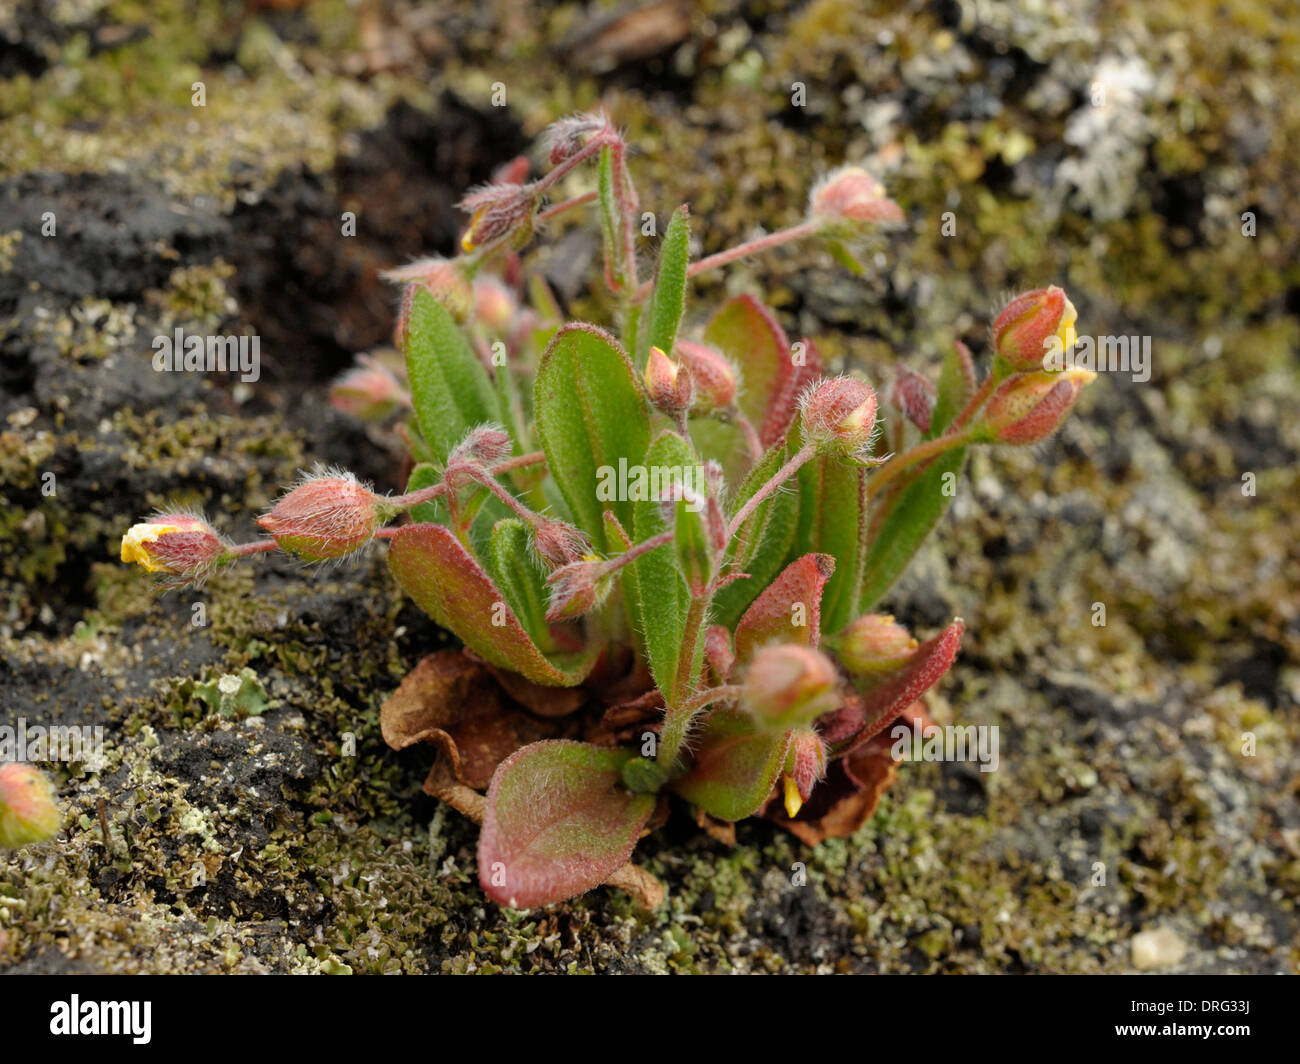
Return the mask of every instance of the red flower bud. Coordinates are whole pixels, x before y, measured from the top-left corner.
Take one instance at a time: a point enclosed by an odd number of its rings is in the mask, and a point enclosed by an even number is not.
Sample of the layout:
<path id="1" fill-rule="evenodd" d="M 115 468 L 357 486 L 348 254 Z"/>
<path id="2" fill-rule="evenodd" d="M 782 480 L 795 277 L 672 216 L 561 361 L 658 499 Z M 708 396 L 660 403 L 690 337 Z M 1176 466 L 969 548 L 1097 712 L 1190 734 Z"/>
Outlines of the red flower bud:
<path id="1" fill-rule="evenodd" d="M 997 442 L 1022 445 L 1034 444 L 1046 439 L 1059 428 L 1081 393 L 1084 386 L 1096 377 L 1088 370 L 1073 369 L 1058 373 L 1039 372 L 1011 376 L 995 391 L 983 415 L 981 428 L 984 438 Z"/>
<path id="2" fill-rule="evenodd" d="M 850 377 L 824 378 L 807 390 L 801 398 L 802 429 L 806 440 L 816 445 L 818 453 L 864 462 L 869 459 L 875 425 L 877 402 L 874 390 L 864 382 Z"/>
<path id="3" fill-rule="evenodd" d="M 581 530 L 570 524 L 556 519 L 541 519 L 534 528 L 533 546 L 542 561 L 549 569 L 555 570 L 592 557 L 591 544 Z"/>
<path id="4" fill-rule="evenodd" d="M 693 388 L 689 372 L 683 374 L 679 365 L 675 363 L 658 347 L 651 347 L 644 374 L 648 395 L 654 405 L 670 416 L 679 415 L 690 406 Z"/>
<path id="5" fill-rule="evenodd" d="M 470 224 L 461 239 L 461 248 L 467 253 L 486 246 L 508 241 L 510 246 L 516 250 L 523 247 L 532 236 L 536 196 L 529 186 L 500 182 L 483 186 L 466 195 L 457 206 L 471 214 Z"/>
<path id="6" fill-rule="evenodd" d="M 483 467 L 493 466 L 509 457 L 514 445 L 508 433 L 498 425 L 482 424 L 471 429 L 460 443 L 455 446 L 448 456 L 447 467 L 449 472 L 453 466 L 473 465 Z M 488 475 L 485 468 L 482 475 Z"/>
<path id="7" fill-rule="evenodd" d="M 694 390 L 692 409 L 694 413 L 703 414 L 731 408 L 736 398 L 737 384 L 736 372 L 729 361 L 717 349 L 707 345 L 690 341 L 680 341 L 675 345 L 674 352 L 689 374 Z"/>
<path id="8" fill-rule="evenodd" d="M 380 360 L 368 355 L 358 355 L 358 365 L 342 374 L 331 387 L 330 396 L 331 403 L 336 409 L 366 421 L 381 421 L 399 407 L 410 405 L 409 395 L 393 373 Z"/>
<path id="9" fill-rule="evenodd" d="M 271 511 L 258 519 L 258 524 L 274 537 L 279 547 L 309 561 L 320 561 L 341 557 L 359 550 L 369 542 L 380 527 L 395 515 L 396 508 L 360 484 L 352 474 L 329 471 L 308 478 L 280 499 Z"/>
<path id="10" fill-rule="evenodd" d="M 566 161 L 578 153 L 586 144 L 588 136 L 608 126 L 608 121 L 602 113 L 574 115 L 554 122 L 547 128 L 542 137 L 542 146 L 547 156 L 550 165 L 554 166 Z"/>
<path id="11" fill-rule="evenodd" d="M 120 556 L 123 562 L 139 564 L 150 573 L 160 574 L 159 584 L 165 587 L 177 587 L 199 583 L 232 557 L 229 544 L 200 516 L 183 512 L 159 514 L 142 523 L 133 526 L 122 538 Z"/>
<path id="12" fill-rule="evenodd" d="M 899 410 L 922 432 L 929 432 L 933 410 L 936 399 L 936 389 L 927 378 L 911 370 L 900 369 L 899 373 L 889 390 L 889 400 L 894 407 Z"/>
<path id="13" fill-rule="evenodd" d="M 13 848 L 46 840 L 57 833 L 61 825 L 61 814 L 57 804 L 54 787 L 45 775 L 33 766 L 18 762 L 0 763 L 0 849 Z"/>
<path id="14" fill-rule="evenodd" d="M 815 185 L 810 195 L 809 212 L 810 220 L 832 230 L 858 230 L 881 223 L 897 223 L 903 220 L 902 208 L 886 196 L 883 186 L 865 169 L 855 166 L 843 166 L 831 172 Z"/>
<path id="15" fill-rule="evenodd" d="M 918 643 L 904 627 L 898 624 L 892 616 L 877 614 L 865 614 L 847 626 L 838 638 L 836 656 L 847 671 L 860 675 L 869 675 L 893 671 L 905 663 L 917 649 Z"/>
<path id="16" fill-rule="evenodd" d="M 741 702 L 757 719 L 762 727 L 773 730 L 782 730 L 809 724 L 819 716 L 834 709 L 839 703 L 837 688 L 838 678 L 832 662 L 816 649 L 796 644 L 777 644 L 762 648 L 755 655 L 746 673 Z"/>
<path id="17" fill-rule="evenodd" d="M 612 580 L 608 577 L 606 563 L 592 556 L 587 559 L 571 563 L 556 570 L 547 578 L 552 592 L 546 619 L 551 622 L 573 619 L 596 608 L 604 601 L 612 585 Z"/>
<path id="18" fill-rule="evenodd" d="M 793 819 L 810 797 L 815 784 L 825 776 L 828 759 L 827 746 L 819 734 L 811 727 L 792 730 L 783 775 L 783 797 L 787 816 Z"/>
<path id="19" fill-rule="evenodd" d="M 508 335 L 519 307 L 514 293 L 498 278 L 484 274 L 476 278 L 473 287 L 474 320 L 494 336 L 503 337 Z"/>
<path id="20" fill-rule="evenodd" d="M 1071 332 L 1078 314 L 1061 287 L 1051 286 L 1022 294 L 1011 300 L 994 321 L 992 328 L 997 355 L 1017 371 L 1028 372 L 1044 368 L 1044 357 L 1056 341 L 1064 348 L 1072 346 Z"/>

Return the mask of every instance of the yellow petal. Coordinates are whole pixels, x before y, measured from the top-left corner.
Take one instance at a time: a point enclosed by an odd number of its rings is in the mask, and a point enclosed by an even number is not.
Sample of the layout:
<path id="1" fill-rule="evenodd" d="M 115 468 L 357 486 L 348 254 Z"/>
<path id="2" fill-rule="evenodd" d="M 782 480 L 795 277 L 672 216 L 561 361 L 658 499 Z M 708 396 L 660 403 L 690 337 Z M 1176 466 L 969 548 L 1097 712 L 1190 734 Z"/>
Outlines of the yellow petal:
<path id="1" fill-rule="evenodd" d="M 140 564 L 147 572 L 160 572 L 163 568 L 145 549 L 144 544 L 155 541 L 162 535 L 179 531 L 176 526 L 147 523 L 133 525 L 123 537 L 121 545 L 121 562 Z"/>
<path id="2" fill-rule="evenodd" d="M 798 789 L 791 775 L 785 773 L 783 777 L 784 787 L 784 803 L 787 814 L 790 819 L 795 818 L 802 807 L 803 801 Z"/>

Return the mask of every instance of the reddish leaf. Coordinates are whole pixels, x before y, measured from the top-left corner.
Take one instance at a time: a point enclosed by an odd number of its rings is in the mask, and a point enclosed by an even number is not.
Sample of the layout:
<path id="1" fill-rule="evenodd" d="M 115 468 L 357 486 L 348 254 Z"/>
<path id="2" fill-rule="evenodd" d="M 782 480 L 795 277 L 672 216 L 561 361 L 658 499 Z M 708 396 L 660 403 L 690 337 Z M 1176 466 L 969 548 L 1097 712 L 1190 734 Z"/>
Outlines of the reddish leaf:
<path id="1" fill-rule="evenodd" d="M 467 658 L 460 650 L 446 649 L 426 657 L 410 672 L 381 708 L 381 732 L 390 747 L 399 750 L 422 741 L 434 742 L 446 756 L 457 781 L 479 790 L 487 787 L 499 763 L 520 748 L 540 740 L 572 733 L 572 726 L 539 720 L 509 702 L 484 666 Z"/>
<path id="2" fill-rule="evenodd" d="M 783 766 L 790 734 L 759 732 L 749 716 L 727 709 L 718 709 L 708 717 L 697 741 L 692 744 L 695 749 L 693 764 L 687 773 L 669 785 L 674 791 L 712 816 L 727 821 L 738 821 L 754 814 L 765 802 Z"/>
<path id="3" fill-rule="evenodd" d="M 771 311 L 750 295 L 741 295 L 727 301 L 715 314 L 705 329 L 704 340 L 722 350 L 740 369 L 742 386 L 739 402 L 741 410 L 758 431 L 765 446 L 769 446 L 784 433 L 784 427 L 776 432 L 775 427 L 782 422 L 787 429 L 794 412 L 795 380 L 800 368 L 794 365 L 789 340 Z"/>
<path id="4" fill-rule="evenodd" d="M 902 667 L 888 678 L 860 691 L 862 702 L 862 718 L 855 732 L 834 744 L 833 755 L 839 756 L 860 746 L 879 732 L 940 679 L 951 667 L 957 654 L 964 629 L 964 621 L 958 619 L 937 635 L 921 645 Z"/>
<path id="5" fill-rule="evenodd" d="M 524 747 L 501 764 L 491 782 L 478 850 L 480 883 L 491 898 L 512 908 L 530 908 L 567 899 L 599 885 L 625 863 L 655 806 L 655 795 L 630 793 L 620 785 L 620 770 L 631 755 L 628 751 L 603 749 L 577 742 L 551 741 Z"/>
<path id="6" fill-rule="evenodd" d="M 405 526 L 392 538 L 388 558 L 389 565 L 402 588 L 440 625 L 451 630 L 488 663 L 516 672 L 541 685 L 560 687 L 575 686 L 586 677 L 600 650 L 594 643 L 581 652 L 545 656 L 533 642 L 502 595 L 473 556 L 445 525 L 414 524 Z"/>
<path id="7" fill-rule="evenodd" d="M 737 666 L 745 664 L 760 646 L 773 642 L 794 643 L 817 647 L 820 637 L 821 591 L 835 570 L 835 559 L 832 555 L 809 553 L 791 562 L 750 606 L 740 621 L 735 632 L 735 662 Z"/>
<path id="8" fill-rule="evenodd" d="M 770 447 L 786 436 L 798 410 L 798 399 L 804 390 L 822 376 L 822 367 L 820 355 L 812 340 L 805 338 L 799 341 L 802 361 L 793 365 L 793 371 L 781 379 L 779 391 L 772 396 L 767 415 L 760 432 L 760 438 L 764 446 Z"/>

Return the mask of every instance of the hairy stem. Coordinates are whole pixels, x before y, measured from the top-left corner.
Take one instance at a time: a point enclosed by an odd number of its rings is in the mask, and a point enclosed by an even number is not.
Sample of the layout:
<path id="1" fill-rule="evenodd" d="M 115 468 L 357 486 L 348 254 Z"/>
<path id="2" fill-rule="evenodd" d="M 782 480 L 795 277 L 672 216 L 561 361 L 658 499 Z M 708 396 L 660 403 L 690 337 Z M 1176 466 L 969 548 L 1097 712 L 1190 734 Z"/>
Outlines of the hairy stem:
<path id="1" fill-rule="evenodd" d="M 810 443 L 805 445 L 794 455 L 764 484 L 749 499 L 728 525 L 726 539 L 731 540 L 760 504 L 777 490 L 817 453 L 814 445 Z"/>
<path id="2" fill-rule="evenodd" d="M 696 709 L 691 708 L 693 697 L 691 692 L 695 681 L 694 668 L 697 648 L 700 644 L 712 597 L 707 588 L 704 593 L 692 599 L 684 625 L 680 655 L 671 691 L 665 692 L 666 707 L 664 727 L 659 746 L 657 760 L 671 772 L 686 740 Z"/>
<path id="3" fill-rule="evenodd" d="M 969 432 L 956 435 L 945 435 L 922 443 L 887 462 L 868 479 L 864 498 L 868 502 L 873 499 L 900 474 L 920 462 L 932 459 L 945 451 L 969 444 L 972 440 L 972 436 Z"/>
<path id="4" fill-rule="evenodd" d="M 535 219 L 537 224 L 542 224 L 567 211 L 589 203 L 597 199 L 598 193 L 595 189 L 550 206 L 538 213 Z"/>

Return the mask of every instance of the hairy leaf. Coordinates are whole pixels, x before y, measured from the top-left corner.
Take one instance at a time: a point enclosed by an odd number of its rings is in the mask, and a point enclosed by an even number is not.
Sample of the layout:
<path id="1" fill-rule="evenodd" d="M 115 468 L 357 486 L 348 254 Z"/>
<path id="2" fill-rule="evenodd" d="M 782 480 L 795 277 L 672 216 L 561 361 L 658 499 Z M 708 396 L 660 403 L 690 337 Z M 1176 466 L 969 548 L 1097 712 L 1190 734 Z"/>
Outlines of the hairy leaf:
<path id="1" fill-rule="evenodd" d="M 770 643 L 796 643 L 816 648 L 820 639 L 820 616 L 823 591 L 836 568 L 836 561 L 832 555 L 809 553 L 791 562 L 751 605 L 742 618 L 735 631 L 735 662 L 738 667 L 749 661 L 760 647 Z"/>
<path id="2" fill-rule="evenodd" d="M 831 458 L 814 458 L 798 471 L 799 499 L 798 529 L 792 549 L 793 556 L 818 551 L 830 554 L 836 559 L 836 572 L 826 587 L 822 600 L 822 622 L 828 634 L 838 632 L 857 614 L 857 591 L 861 578 L 863 559 L 862 550 L 866 469 Z"/>
<path id="3" fill-rule="evenodd" d="M 604 548 L 603 512 L 611 509 L 626 528 L 632 525 L 632 502 L 598 498 L 598 487 L 616 485 L 620 461 L 629 466 L 641 462 L 649 442 L 649 419 L 647 407 L 627 356 L 610 335 L 591 325 L 576 324 L 561 328 L 544 354 L 535 381 L 535 405 L 539 438 L 550 472 L 576 521 L 599 547 Z"/>
<path id="4" fill-rule="evenodd" d="M 758 431 L 765 445 L 770 446 L 782 434 L 774 427 L 781 418 L 773 409 L 774 402 L 789 389 L 798 369 L 793 363 L 791 347 L 783 330 L 770 311 L 751 295 L 740 295 L 725 302 L 706 326 L 704 340 L 720 349 L 739 368 L 741 378 L 740 409 Z"/>
<path id="5" fill-rule="evenodd" d="M 974 395 L 976 388 L 969 352 L 959 343 L 945 357 L 939 380 L 927 438 L 937 437 L 944 432 L 959 412 Z"/>
<path id="6" fill-rule="evenodd" d="M 857 612 L 866 611 L 879 601 L 911 559 L 925 538 L 943 516 L 952 500 L 952 486 L 960 479 L 968 448 L 962 447 L 943 453 L 921 472 L 919 477 L 896 493 L 885 492 L 880 511 L 871 517 L 869 545 L 862 569 L 863 574 Z"/>
<path id="7" fill-rule="evenodd" d="M 573 686 L 581 682 L 594 666 L 600 647 L 594 644 L 579 652 L 546 656 L 529 636 L 502 591 L 497 588 L 475 558 L 445 526 L 420 524 L 403 526 L 391 540 L 387 563 L 401 586 L 440 626 L 448 628 L 488 663 L 520 673 L 534 682 L 548 686 Z"/>
<path id="8" fill-rule="evenodd" d="M 620 786 L 621 769 L 632 753 L 561 740 L 537 743 L 518 750 L 499 766 L 490 785 L 478 850 L 480 883 L 491 898 L 511 908 L 531 908 L 567 899 L 599 885 L 626 862 L 656 803 L 653 794 L 633 794 Z"/>
<path id="9" fill-rule="evenodd" d="M 688 208 L 684 205 L 674 211 L 661 246 L 658 273 L 650 304 L 648 318 L 644 332 L 646 339 L 642 345 L 647 353 L 652 346 L 671 354 L 685 306 L 690 232 Z"/>
<path id="10" fill-rule="evenodd" d="M 712 816 L 728 821 L 737 821 L 754 814 L 764 804 L 783 766 L 789 742 L 789 732 L 767 733 L 758 731 L 750 717 L 737 711 L 719 708 L 709 716 L 692 746 L 695 751 L 693 763 L 687 773 L 670 784 L 671 789 Z"/>
<path id="11" fill-rule="evenodd" d="M 405 341 L 405 355 L 414 411 L 423 437 L 439 460 L 444 462 L 452 448 L 476 425 L 501 420 L 497 397 L 487 372 L 446 308 L 425 289 L 421 288 L 415 295 Z"/>
<path id="12" fill-rule="evenodd" d="M 794 542 L 800 503 L 798 492 L 782 489 L 770 496 L 759 505 L 738 531 L 733 550 L 734 572 L 749 573 L 749 578 L 737 580 L 722 587 L 715 596 L 712 617 L 719 624 L 732 627 L 746 608 L 780 570 Z M 769 450 L 741 485 L 729 516 L 734 516 L 762 485 L 771 478 L 789 457 L 787 447 L 780 445 Z"/>
<path id="13" fill-rule="evenodd" d="M 949 671 L 956 657 L 964 629 L 964 621 L 956 619 L 940 633 L 920 645 L 904 665 L 887 678 L 872 684 L 858 680 L 859 693 L 862 699 L 861 718 L 850 735 L 834 742 L 833 755 L 839 756 L 864 744 L 896 718 Z"/>
<path id="14" fill-rule="evenodd" d="M 535 559 L 527 527 L 516 517 L 501 519 L 494 524 L 485 556 L 485 567 L 493 582 L 505 595 L 506 600 L 534 642 L 546 653 L 555 649 L 545 617 L 549 598 L 544 573 Z"/>
<path id="15" fill-rule="evenodd" d="M 662 690 L 670 691 L 675 677 L 683 639 L 684 624 L 691 602 L 690 590 L 678 564 L 673 544 L 669 543 L 648 552 L 628 565 L 624 579 L 632 622 L 641 637 L 654 679 Z M 648 470 L 688 469 L 696 466 L 698 460 L 689 444 L 676 432 L 666 431 L 659 434 L 640 462 Z M 633 542 L 640 543 L 665 530 L 667 526 L 659 503 L 649 498 L 635 502 L 632 529 Z"/>

